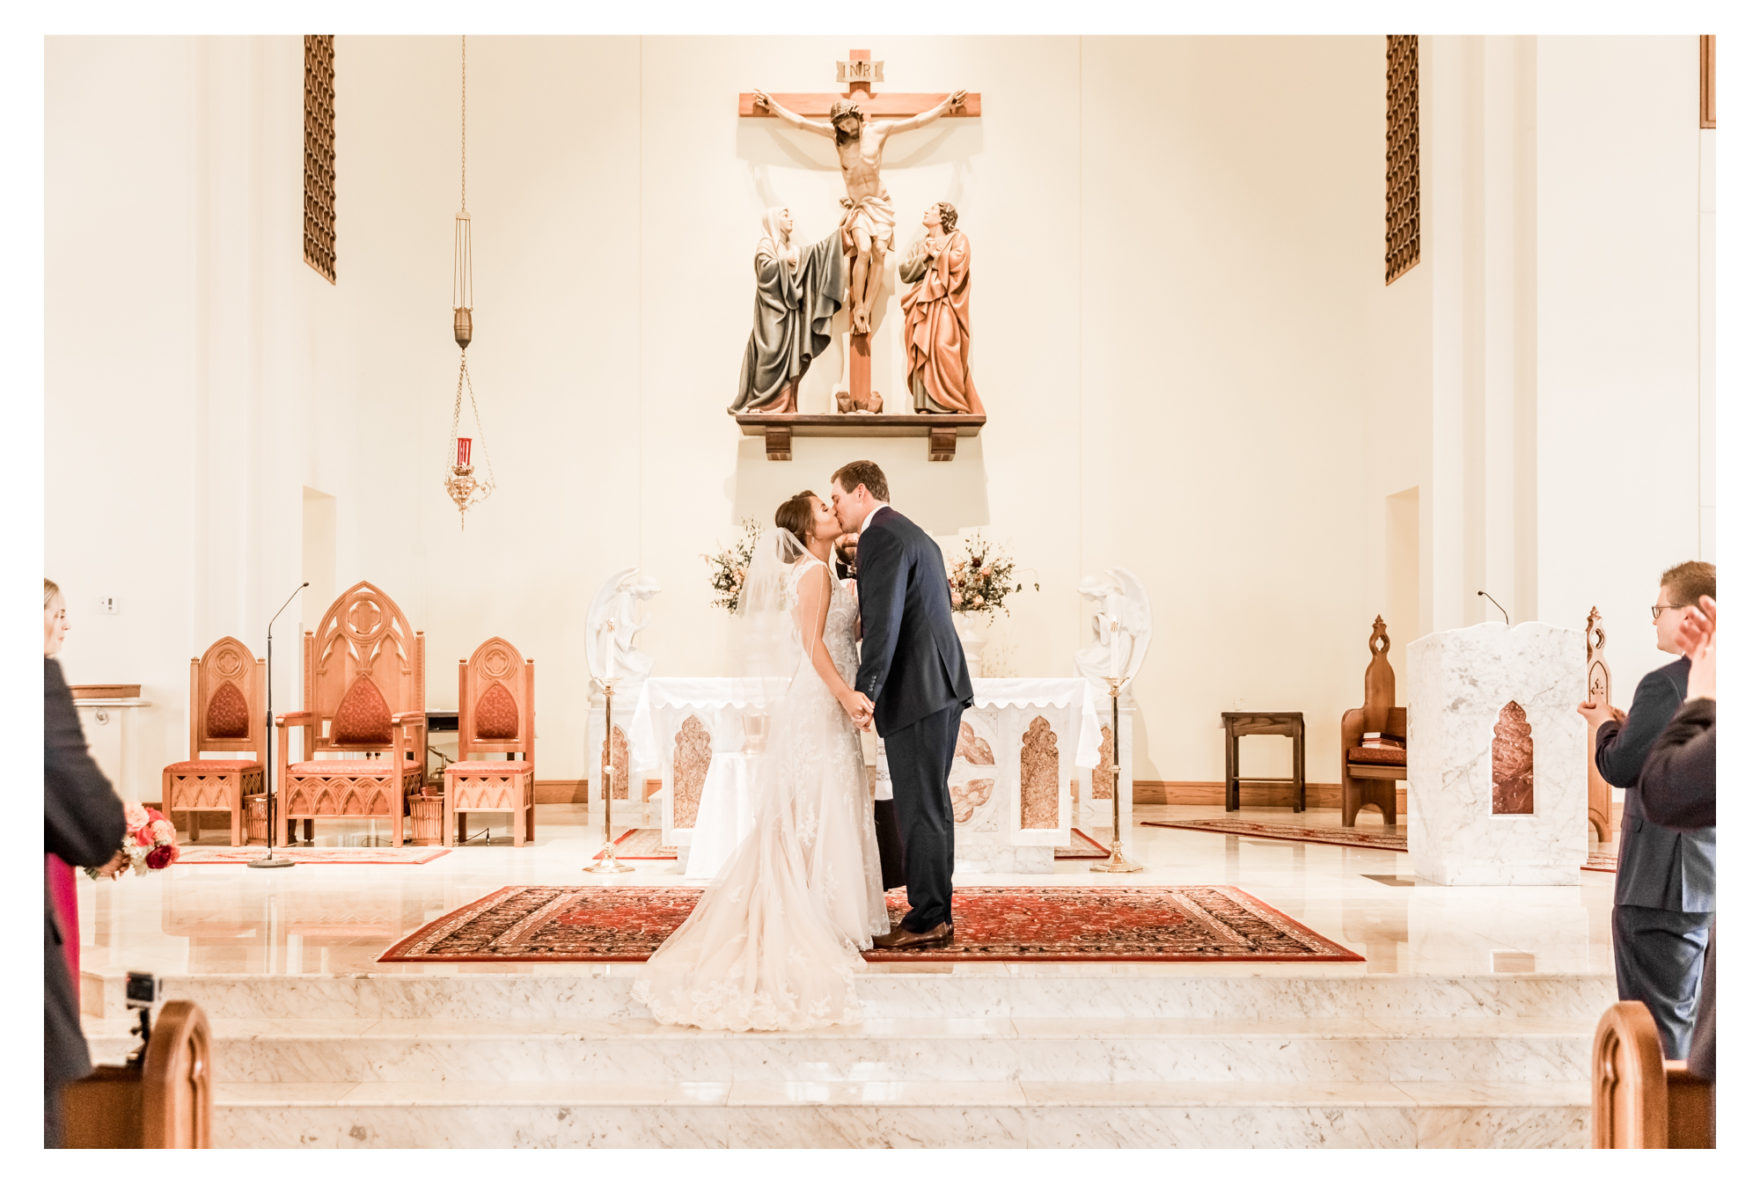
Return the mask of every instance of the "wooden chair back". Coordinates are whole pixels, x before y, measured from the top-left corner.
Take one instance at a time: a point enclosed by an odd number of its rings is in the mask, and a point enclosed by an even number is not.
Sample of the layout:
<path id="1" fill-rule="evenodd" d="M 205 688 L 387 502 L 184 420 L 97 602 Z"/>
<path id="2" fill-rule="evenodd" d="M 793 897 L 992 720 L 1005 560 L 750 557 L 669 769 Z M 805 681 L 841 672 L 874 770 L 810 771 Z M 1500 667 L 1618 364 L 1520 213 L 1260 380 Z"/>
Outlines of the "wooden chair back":
<path id="1" fill-rule="evenodd" d="M 389 716 L 425 711 L 425 642 L 422 632 L 414 630 L 404 613 L 384 591 L 364 580 L 344 591 L 323 616 L 315 630 L 306 631 L 304 647 L 304 709 L 315 717 L 305 754 L 309 759 L 319 750 L 338 750 L 357 754 L 392 747 Z M 381 738 L 376 723 L 362 724 L 361 717 L 374 718 L 381 714 L 387 718 Z M 336 720 L 347 703 L 347 724 L 339 730 Z"/>
<path id="2" fill-rule="evenodd" d="M 1395 699 L 1395 676 L 1386 655 L 1391 645 L 1383 618 L 1376 615 L 1368 645 L 1372 656 L 1365 673 L 1365 690 L 1363 710 L 1365 730 L 1387 732 L 1389 725 L 1389 713 L 1393 710 Z"/>
<path id="3" fill-rule="evenodd" d="M 207 1020 L 200 1007 L 186 1000 L 166 1001 L 153 1025 L 151 1039 L 141 1067 L 102 1065 L 91 1075 L 66 1087 L 64 1094 L 64 1143 L 70 1148 L 211 1149 L 212 1107 L 211 1035 Z"/>
<path id="4" fill-rule="evenodd" d="M 1666 1061 L 1652 1015 L 1642 1002 L 1622 1001 L 1608 1008 L 1597 1025 L 1592 1048 L 1592 1148 L 1708 1148 L 1714 1146 L 1715 1085 L 1688 1075 L 1684 1061 Z"/>
<path id="5" fill-rule="evenodd" d="M 468 660 L 459 661 L 459 760 L 468 760 L 495 753 L 521 754 L 523 760 L 534 760 L 535 720 L 534 661 L 522 659 L 516 648 L 504 638 L 492 637 L 481 644 Z"/>
<path id="6" fill-rule="evenodd" d="M 190 660 L 190 759 L 199 759 L 204 752 L 233 752 L 241 760 L 246 754 L 262 762 L 265 758 L 264 706 L 265 676 L 263 660 L 255 659 L 242 641 L 229 636 L 215 641 L 201 657 Z"/>

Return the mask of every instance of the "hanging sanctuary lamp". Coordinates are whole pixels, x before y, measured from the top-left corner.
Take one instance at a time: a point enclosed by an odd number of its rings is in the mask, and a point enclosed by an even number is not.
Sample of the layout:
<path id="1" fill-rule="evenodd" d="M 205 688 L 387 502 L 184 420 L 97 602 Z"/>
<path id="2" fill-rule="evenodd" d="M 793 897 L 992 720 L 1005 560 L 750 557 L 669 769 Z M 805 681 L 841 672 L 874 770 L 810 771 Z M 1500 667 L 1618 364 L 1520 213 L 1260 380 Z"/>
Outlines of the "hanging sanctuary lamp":
<path id="1" fill-rule="evenodd" d="M 443 481 L 447 492 L 459 509 L 462 532 L 466 510 L 490 496 L 495 487 L 492 463 L 488 458 L 486 443 L 474 391 L 469 376 L 466 350 L 472 338 L 472 280 L 471 221 L 466 202 L 466 111 L 465 38 L 461 36 L 461 134 L 460 207 L 455 219 L 453 304 L 454 308 L 454 336 L 460 352 L 448 461 L 450 471 Z M 468 390 L 476 429 L 476 440 L 486 473 L 479 479 L 472 460 L 473 438 L 459 435 L 463 397 Z"/>

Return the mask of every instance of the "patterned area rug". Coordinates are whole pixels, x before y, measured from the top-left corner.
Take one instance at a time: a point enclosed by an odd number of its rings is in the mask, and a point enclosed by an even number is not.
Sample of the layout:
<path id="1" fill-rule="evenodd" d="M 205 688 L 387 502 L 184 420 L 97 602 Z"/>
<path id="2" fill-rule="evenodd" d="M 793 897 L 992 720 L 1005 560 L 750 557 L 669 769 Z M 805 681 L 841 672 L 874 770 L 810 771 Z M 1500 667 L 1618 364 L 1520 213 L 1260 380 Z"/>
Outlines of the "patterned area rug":
<path id="1" fill-rule="evenodd" d="M 1236 888 L 1221 886 L 1143 887 L 1065 886 L 959 887 L 954 894 L 955 939 L 944 949 L 868 951 L 868 961 L 969 961 L 1352 962 L 1364 959 Z M 387 951 L 382 962 L 586 962 L 643 961 L 688 915 L 702 890 L 679 887 L 510 886 L 428 924 Z M 901 891 L 887 897 L 895 919 L 907 908 Z"/>
<path id="2" fill-rule="evenodd" d="M 1070 843 L 1067 847 L 1054 849 L 1054 860 L 1102 860 L 1110 857 L 1110 833 L 1105 843 L 1084 831 L 1072 826 Z"/>
<path id="3" fill-rule="evenodd" d="M 619 860 L 646 861 L 676 861 L 678 857 L 678 848 L 662 845 L 661 831 L 656 828 L 630 828 L 615 840 L 616 853 Z M 593 855 L 594 860 L 602 859 L 605 853 L 601 850 Z"/>
<path id="4" fill-rule="evenodd" d="M 1406 852 L 1408 847 L 1405 827 L 1385 828 L 1313 827 L 1229 818 L 1179 821 L 1145 820 L 1140 825 L 1177 829 L 1186 829 L 1253 837 Z M 1587 861 L 1580 870 L 1613 873 L 1617 871 L 1617 850 L 1595 850 L 1587 851 Z"/>
<path id="5" fill-rule="evenodd" d="M 287 848 L 278 846 L 274 853 L 276 858 L 285 858 L 300 864 L 391 864 L 414 865 L 425 864 L 450 853 L 450 848 L 432 846 Z M 262 858 L 266 852 L 262 845 L 239 847 L 181 847 L 177 863 L 197 865 L 238 865 Z"/>
<path id="6" fill-rule="evenodd" d="M 1146 826 L 1195 830 L 1252 837 L 1306 842 L 1362 848 L 1401 851 L 1407 850 L 1407 841 L 1403 826 L 1388 831 L 1378 820 L 1375 827 L 1311 827 L 1294 824 L 1284 824 L 1233 818 L 1177 821 L 1145 820 L 1140 824 Z"/>

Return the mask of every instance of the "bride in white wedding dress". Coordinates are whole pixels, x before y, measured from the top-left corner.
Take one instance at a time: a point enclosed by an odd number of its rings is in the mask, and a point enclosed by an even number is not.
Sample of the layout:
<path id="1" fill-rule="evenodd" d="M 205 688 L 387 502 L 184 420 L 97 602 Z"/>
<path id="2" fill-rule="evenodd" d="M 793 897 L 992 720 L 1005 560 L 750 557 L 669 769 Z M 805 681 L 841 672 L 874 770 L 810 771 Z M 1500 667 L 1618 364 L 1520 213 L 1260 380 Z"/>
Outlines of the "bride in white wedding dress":
<path id="1" fill-rule="evenodd" d="M 732 1030 L 795 1029 L 861 1020 L 852 982 L 863 950 L 889 929 L 873 815 L 858 734 L 843 706 L 858 664 L 856 634 L 859 613 L 852 582 L 837 580 L 829 565 L 832 543 L 841 531 L 829 506 L 811 492 L 803 492 L 778 507 L 775 530 L 760 539 L 742 588 L 739 615 L 749 666 L 780 693 L 768 702 L 768 731 L 764 751 L 756 755 L 752 777 L 757 813 L 754 828 L 704 892 L 689 917 L 641 967 L 632 992 L 662 1022 Z"/>

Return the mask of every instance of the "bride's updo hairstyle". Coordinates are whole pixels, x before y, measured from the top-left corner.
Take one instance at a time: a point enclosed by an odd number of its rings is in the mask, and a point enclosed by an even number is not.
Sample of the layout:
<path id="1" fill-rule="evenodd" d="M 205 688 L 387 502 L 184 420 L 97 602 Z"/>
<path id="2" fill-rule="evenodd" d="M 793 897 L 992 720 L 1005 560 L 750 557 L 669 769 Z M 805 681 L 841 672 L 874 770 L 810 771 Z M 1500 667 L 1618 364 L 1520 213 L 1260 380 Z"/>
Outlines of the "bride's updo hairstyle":
<path id="1" fill-rule="evenodd" d="M 814 514 L 813 501 L 818 497 L 815 491 L 807 490 L 799 493 L 782 503 L 775 512 L 774 525 L 789 532 L 805 547 L 808 543 L 813 527 Z"/>

